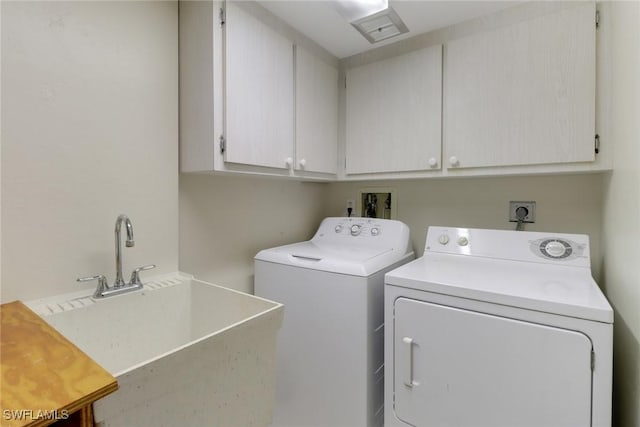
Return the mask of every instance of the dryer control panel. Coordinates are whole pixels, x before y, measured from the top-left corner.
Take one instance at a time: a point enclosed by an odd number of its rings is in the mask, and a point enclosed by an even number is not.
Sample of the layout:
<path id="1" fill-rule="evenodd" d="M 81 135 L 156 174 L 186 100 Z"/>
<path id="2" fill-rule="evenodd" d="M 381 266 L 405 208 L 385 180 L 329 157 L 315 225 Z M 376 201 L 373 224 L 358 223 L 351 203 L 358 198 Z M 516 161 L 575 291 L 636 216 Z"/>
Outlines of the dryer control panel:
<path id="1" fill-rule="evenodd" d="M 589 246 L 589 239 L 587 235 L 499 230 L 495 230 L 449 227 L 429 227 L 426 240 L 425 253 L 431 252 L 520 261 L 551 263 L 560 263 L 573 266 L 590 267 Z"/>

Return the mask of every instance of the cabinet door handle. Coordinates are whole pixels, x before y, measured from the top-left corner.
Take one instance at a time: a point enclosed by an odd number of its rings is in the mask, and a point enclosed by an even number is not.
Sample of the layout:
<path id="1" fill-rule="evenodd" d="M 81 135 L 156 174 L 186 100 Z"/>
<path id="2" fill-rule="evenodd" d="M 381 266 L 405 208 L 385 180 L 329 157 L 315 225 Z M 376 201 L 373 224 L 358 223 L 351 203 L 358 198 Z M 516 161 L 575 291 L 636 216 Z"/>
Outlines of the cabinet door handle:
<path id="1" fill-rule="evenodd" d="M 412 338 L 408 337 L 403 337 L 402 341 L 405 347 L 406 351 L 407 358 L 406 373 L 404 384 L 409 387 L 413 387 L 415 384 L 413 380 L 413 346 L 414 342 Z"/>
<path id="2" fill-rule="evenodd" d="M 303 168 L 305 167 L 307 162 L 306 163 L 306 159 L 302 158 L 299 162 L 300 167 Z"/>
<path id="3" fill-rule="evenodd" d="M 285 163 L 287 167 L 290 167 L 293 163 L 293 159 L 292 157 L 288 157 L 285 159 Z"/>
<path id="4" fill-rule="evenodd" d="M 451 156 L 449 160 L 451 166 L 457 166 L 459 165 L 459 161 L 457 157 L 455 156 Z"/>
<path id="5" fill-rule="evenodd" d="M 436 158 L 432 157 L 430 159 L 429 157 L 428 163 L 431 168 L 435 168 L 437 166 L 438 162 Z"/>

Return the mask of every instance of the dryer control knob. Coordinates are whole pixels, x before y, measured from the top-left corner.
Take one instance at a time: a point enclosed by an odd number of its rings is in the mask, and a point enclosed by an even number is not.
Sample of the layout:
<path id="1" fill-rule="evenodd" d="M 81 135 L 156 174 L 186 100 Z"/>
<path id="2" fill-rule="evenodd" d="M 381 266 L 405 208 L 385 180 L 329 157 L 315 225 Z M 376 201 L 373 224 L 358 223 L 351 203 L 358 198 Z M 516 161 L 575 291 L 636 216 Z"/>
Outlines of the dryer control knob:
<path id="1" fill-rule="evenodd" d="M 467 246 L 469 242 L 467 237 L 463 236 L 462 236 L 458 238 L 458 245 L 461 246 Z"/>
<path id="2" fill-rule="evenodd" d="M 372 236 L 376 236 L 379 235 L 380 230 L 378 229 L 380 228 L 374 227 L 371 230 L 371 234 Z"/>
<path id="3" fill-rule="evenodd" d="M 440 235 L 438 240 L 440 244 L 445 245 L 449 243 L 449 236 L 445 234 L 441 234 L 443 235 Z"/>
<path id="4" fill-rule="evenodd" d="M 548 254 L 552 256 L 553 257 L 558 258 L 563 257 L 563 256 L 567 250 L 566 248 L 561 242 L 557 241 L 549 241 L 544 248 Z"/>
<path id="5" fill-rule="evenodd" d="M 356 236 L 360 234 L 361 229 L 361 225 L 355 224 L 353 226 L 352 224 L 350 231 L 352 236 Z"/>
<path id="6" fill-rule="evenodd" d="M 334 229 L 336 233 L 340 233 L 342 231 L 343 227 L 342 225 L 336 225 Z"/>

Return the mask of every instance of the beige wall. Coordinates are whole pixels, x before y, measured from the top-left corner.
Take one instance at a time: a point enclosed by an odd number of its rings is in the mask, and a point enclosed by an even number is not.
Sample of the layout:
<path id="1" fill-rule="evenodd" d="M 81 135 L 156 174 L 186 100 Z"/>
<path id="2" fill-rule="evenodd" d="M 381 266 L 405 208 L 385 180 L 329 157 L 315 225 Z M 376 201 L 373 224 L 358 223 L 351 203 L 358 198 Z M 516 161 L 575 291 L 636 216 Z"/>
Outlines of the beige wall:
<path id="1" fill-rule="evenodd" d="M 309 239 L 324 216 L 344 216 L 347 199 L 356 199 L 360 189 L 373 186 L 395 188 L 398 206 L 398 219 L 410 226 L 413 247 L 417 254 L 422 254 L 427 226 L 434 225 L 511 229 L 515 226 L 507 221 L 509 200 L 535 200 L 537 204 L 537 221 L 525 229 L 589 234 L 591 238 L 594 276 L 599 279 L 601 263 L 602 185 L 603 175 L 575 175 L 540 177 L 479 178 L 445 180 L 424 180 L 314 184 L 262 178 L 180 174 L 180 269 L 201 279 L 249 292 L 253 291 L 253 256 L 262 249 Z"/>
<path id="2" fill-rule="evenodd" d="M 613 79 L 612 102 L 612 138 L 614 145 L 614 172 L 604 181 L 604 220 L 603 224 L 604 280 L 607 295 L 615 310 L 614 339 L 614 423 L 617 427 L 640 426 L 640 250 L 638 244 L 640 240 L 640 53 L 640 2 L 612 2 L 612 57 Z"/>
<path id="3" fill-rule="evenodd" d="M 256 177 L 241 177 L 181 174 L 180 179 L 180 270 L 193 274 L 200 279 L 247 292 L 253 292 L 253 258 L 259 250 L 267 248 L 310 239 L 322 218 L 327 188 L 325 184 L 306 183 Z"/>
<path id="4" fill-rule="evenodd" d="M 81 286 L 75 282 L 76 277 L 102 273 L 114 280 L 114 221 L 119 212 L 129 214 L 134 226 L 136 247 L 124 250 L 126 275 L 136 265 L 158 263 L 158 272 L 176 271 L 178 262 L 178 162 L 177 2 L 2 2 L 2 301 L 35 298 L 76 290 Z"/>
<path id="5" fill-rule="evenodd" d="M 427 227 L 431 225 L 505 229 L 514 229 L 514 223 L 508 223 L 508 201 L 513 200 L 536 200 L 536 224 L 526 224 L 526 230 L 590 234 L 591 239 L 594 276 L 599 277 L 601 254 L 600 247 L 602 175 L 589 175 L 542 176 L 534 177 L 473 178 L 441 180 L 388 181 L 372 183 L 330 183 L 329 196 L 326 205 L 325 215 L 330 216 L 344 215 L 346 199 L 357 199 L 360 189 L 371 186 L 395 189 L 398 204 L 397 219 L 404 222 L 410 227 L 413 246 L 417 255 L 422 255 Z"/>
<path id="6" fill-rule="evenodd" d="M 640 3 L 612 3 L 614 81 L 611 135 L 616 147 L 613 175 L 497 178 L 318 184 L 245 177 L 181 175 L 178 222 L 177 123 L 177 8 L 175 2 L 2 2 L 2 130 L 1 175 L 2 197 L 2 301 L 41 297 L 78 289 L 75 277 L 103 272 L 113 281 L 113 221 L 121 211 L 133 218 L 137 247 L 125 250 L 125 270 L 145 263 L 157 263 L 159 273 L 178 269 L 178 224 L 180 269 L 209 281 L 252 292 L 253 257 L 260 249 L 310 238 L 323 216 L 343 215 L 346 199 L 355 199 L 358 190 L 368 185 L 393 187 L 397 190 L 398 218 L 411 226 L 414 250 L 421 254 L 427 225 L 446 225 L 512 229 L 506 218 L 508 200 L 537 200 L 537 223 L 527 229 L 590 234 L 595 278 L 603 277 L 607 295 L 616 309 L 615 342 L 616 371 L 614 408 L 618 426 L 640 426 L 640 350 L 639 251 L 634 244 L 640 239 L 640 191 L 639 64 Z"/>

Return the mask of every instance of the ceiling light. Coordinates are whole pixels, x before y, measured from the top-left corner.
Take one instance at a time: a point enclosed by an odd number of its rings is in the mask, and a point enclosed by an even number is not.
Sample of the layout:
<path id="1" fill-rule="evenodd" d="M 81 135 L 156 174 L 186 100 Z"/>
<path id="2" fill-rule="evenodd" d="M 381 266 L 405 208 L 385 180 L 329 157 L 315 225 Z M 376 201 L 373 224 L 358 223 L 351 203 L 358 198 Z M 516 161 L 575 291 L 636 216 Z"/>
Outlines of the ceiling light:
<path id="1" fill-rule="evenodd" d="M 350 23 L 384 10 L 388 7 L 388 0 L 337 0 L 333 2 L 338 12 Z"/>

